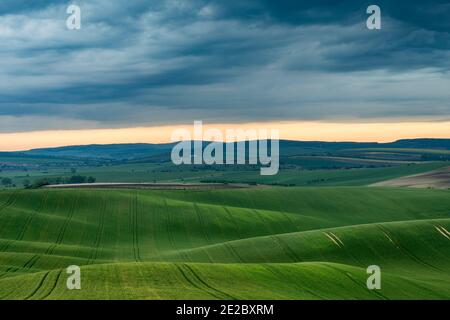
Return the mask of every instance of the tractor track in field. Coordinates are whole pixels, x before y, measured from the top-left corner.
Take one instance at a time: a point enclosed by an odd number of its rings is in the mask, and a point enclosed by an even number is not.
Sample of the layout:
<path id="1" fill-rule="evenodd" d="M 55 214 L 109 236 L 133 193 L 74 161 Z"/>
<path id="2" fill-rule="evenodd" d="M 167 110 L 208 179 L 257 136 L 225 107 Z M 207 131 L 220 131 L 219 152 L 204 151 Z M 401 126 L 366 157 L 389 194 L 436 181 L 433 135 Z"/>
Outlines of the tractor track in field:
<path id="1" fill-rule="evenodd" d="M 8 241 L 1 249 L 0 251 L 5 252 L 6 252 L 13 243 L 22 241 L 24 237 L 26 232 L 32 221 L 35 216 L 36 215 L 42 212 L 48 199 L 48 192 L 46 192 L 44 197 L 39 205 L 39 207 L 34 211 L 29 214 L 16 239 Z"/>
<path id="2" fill-rule="evenodd" d="M 177 264 L 174 264 L 180 273 L 187 283 L 188 283 L 195 288 L 196 288 L 201 291 L 206 293 L 211 296 L 212 296 L 217 299 L 221 300 L 223 298 L 220 296 L 218 296 L 212 293 L 198 285 L 193 281 L 189 278 L 181 266 Z"/>
<path id="3" fill-rule="evenodd" d="M 47 272 L 46 272 L 39 282 L 36 288 L 29 294 L 25 297 L 24 296 L 23 300 L 30 300 L 42 287 L 45 281 L 50 273 L 50 271 L 49 271 Z"/>
<path id="4" fill-rule="evenodd" d="M 236 298 L 210 285 L 201 278 L 193 269 L 193 268 L 186 264 L 183 265 L 193 274 L 193 275 L 198 281 L 208 288 L 219 294 L 223 295 L 225 298 L 233 300 L 237 300 Z"/>
<path id="5" fill-rule="evenodd" d="M 16 272 L 22 270 L 31 270 L 34 266 L 41 256 L 40 254 L 35 254 L 37 255 L 34 255 L 24 264 L 22 268 L 19 268 L 13 271 L 14 272 Z"/>
<path id="6" fill-rule="evenodd" d="M 20 268 L 16 267 L 8 267 L 4 272 L 0 274 L 0 280 L 7 277 L 7 276 L 11 271 L 12 270 L 14 269 L 13 273 L 14 272 L 16 271 Z"/>
<path id="7" fill-rule="evenodd" d="M 441 269 L 430 264 L 425 261 L 424 261 L 412 253 L 407 249 L 403 246 L 401 244 L 384 226 L 380 224 L 376 224 L 376 226 L 386 234 L 395 244 L 398 249 L 413 260 L 414 261 L 422 265 L 432 269 L 436 271 L 443 272 L 445 273 L 447 271 L 441 270 Z"/>
<path id="8" fill-rule="evenodd" d="M 138 223 L 138 199 L 137 190 L 134 190 L 131 195 L 130 200 L 130 223 L 132 231 L 133 243 L 133 253 L 134 259 L 137 263 L 142 261 L 140 256 L 139 243 L 138 228 L 139 224 Z"/>
<path id="9" fill-rule="evenodd" d="M 45 192 L 44 196 L 39 206 L 35 211 L 30 213 L 27 218 L 27 219 L 20 232 L 16 240 L 19 241 L 23 240 L 25 234 L 34 217 L 42 212 L 48 200 L 48 196 L 49 196 L 48 192 Z"/>
<path id="10" fill-rule="evenodd" d="M 0 246 L 0 252 L 6 252 L 6 251 L 9 247 L 14 241 L 15 240 L 5 240 L 5 242 L 1 248 Z"/>
<path id="11" fill-rule="evenodd" d="M 284 218 L 288 221 L 290 226 L 295 226 L 296 231 L 302 231 L 301 227 L 300 229 L 297 223 L 292 219 L 290 215 L 294 214 L 292 212 L 288 212 L 281 210 L 274 210 L 272 211 L 281 213 Z M 281 193 L 281 197 L 283 197 L 283 193 Z M 306 217 L 308 217 L 305 215 L 300 215 Z M 280 194 L 280 191 L 277 192 Z"/>
<path id="12" fill-rule="evenodd" d="M 183 211 L 178 214 L 181 216 L 180 220 L 181 220 L 183 227 L 183 231 L 185 238 L 185 243 L 188 244 L 188 243 L 192 245 L 190 246 L 193 246 L 192 243 L 190 236 L 189 238 L 189 233 L 188 226 L 190 226 L 190 222 L 187 221 L 186 216 Z M 187 262 L 194 262 L 187 253 L 182 250 L 178 249 L 177 251 L 181 258 L 185 260 L 182 261 Z"/>
<path id="13" fill-rule="evenodd" d="M 40 298 L 40 300 L 44 300 L 50 296 L 56 288 L 60 278 L 61 278 L 62 270 L 60 270 L 55 278 L 55 281 L 54 281 L 52 286 L 48 292 L 45 295 Z"/>
<path id="14" fill-rule="evenodd" d="M 26 261 L 22 267 L 14 266 L 9 267 L 5 272 L 4 274 L 0 275 L 0 279 L 6 278 L 9 274 L 13 274 L 19 271 L 26 270 L 31 270 L 36 263 L 42 255 L 40 254 L 36 254 Z"/>
<path id="15" fill-rule="evenodd" d="M 166 214 L 166 225 L 167 235 L 170 245 L 173 249 L 176 249 L 175 242 L 175 240 L 174 240 L 171 228 L 172 223 L 171 222 L 171 213 L 167 200 L 165 196 L 163 196 L 163 201 Z"/>
<path id="16" fill-rule="evenodd" d="M 281 232 L 278 232 L 274 231 L 270 224 L 270 222 L 269 224 L 264 216 L 264 214 L 257 209 L 252 209 L 252 211 L 257 217 L 257 218 L 265 228 L 267 230 L 267 234 L 269 235 L 278 234 Z"/>
<path id="17" fill-rule="evenodd" d="M 0 216 L 5 213 L 5 209 L 6 209 L 12 206 L 16 201 L 20 192 L 21 191 L 16 191 L 11 193 L 6 201 L 0 205 Z M 0 250 L 3 251 L 7 250 L 7 249 L 12 242 L 7 242 L 3 248 Z M 1 229 L 1 224 L 0 226 L 0 231 Z"/>
<path id="18" fill-rule="evenodd" d="M 230 211 L 227 206 L 223 205 L 223 208 L 227 214 L 230 220 L 234 226 L 238 237 L 238 239 L 244 239 L 244 238 L 240 229 L 239 225 L 236 220 L 232 215 Z"/>
<path id="19" fill-rule="evenodd" d="M 210 238 L 207 232 L 207 228 L 206 227 L 201 213 L 196 202 L 193 203 L 194 210 L 197 216 L 197 221 L 198 219 L 199 224 L 204 236 L 207 241 L 207 243 L 211 244 L 213 243 Z"/>
<path id="20" fill-rule="evenodd" d="M 64 222 L 62 227 L 60 229 L 56 240 L 54 244 L 48 247 L 48 248 L 45 253 L 45 255 L 52 255 L 57 246 L 61 244 L 65 235 L 66 232 L 69 225 L 72 220 L 75 210 L 76 204 L 78 203 L 79 195 L 77 195 L 77 196 L 73 201 L 68 214 Z"/>
<path id="21" fill-rule="evenodd" d="M 173 237 L 173 233 L 169 231 L 170 229 L 170 225 L 172 225 L 173 218 L 173 214 L 171 212 L 168 207 L 168 204 L 165 197 L 164 201 L 167 212 L 167 227 L 169 240 L 172 247 L 177 253 L 180 257 L 181 261 L 190 262 L 191 260 L 189 256 L 183 250 L 179 250 L 176 246 L 175 243 L 176 243 Z M 187 238 L 188 233 L 185 225 L 184 231 L 186 235 L 186 242 L 188 238 L 188 236 Z"/>
<path id="22" fill-rule="evenodd" d="M 76 205 L 78 202 L 79 197 L 77 196 L 73 202 L 68 215 L 58 235 L 56 242 L 56 244 L 61 244 L 62 242 L 68 227 L 71 222 L 75 212 L 75 209 Z"/>
<path id="23" fill-rule="evenodd" d="M 135 233 L 134 231 L 135 239 L 135 249 L 137 260 L 138 261 L 142 261 L 140 253 L 139 240 L 139 221 L 138 198 L 138 194 L 137 190 L 135 190 L 134 197 L 134 226 Z"/>
<path id="24" fill-rule="evenodd" d="M 185 279 L 189 283 L 196 288 L 220 300 L 226 299 L 237 300 L 236 298 L 226 293 L 215 288 L 204 281 L 191 267 L 186 264 L 175 264 L 178 269 Z M 188 276 L 190 273 L 191 277 Z"/>
<path id="25" fill-rule="evenodd" d="M 16 191 L 11 193 L 6 201 L 0 205 L 0 216 L 4 211 L 6 209 L 15 203 L 20 192 L 21 191 Z"/>
<path id="26" fill-rule="evenodd" d="M 260 209 L 252 208 L 252 210 L 258 217 L 258 218 L 261 222 L 266 228 L 269 233 L 267 234 L 272 234 L 289 233 L 301 231 L 298 227 L 296 223 L 294 223 L 292 219 L 289 217 L 288 213 L 281 211 L 273 211 L 282 216 L 289 222 L 288 226 L 292 226 L 296 229 L 294 230 L 283 230 L 282 232 L 278 232 L 274 231 L 271 227 L 271 225 L 267 220 L 264 214 Z"/>
<path id="27" fill-rule="evenodd" d="M 238 237 L 239 241 L 240 240 L 250 239 L 248 237 L 244 236 L 236 220 L 232 215 L 228 207 L 226 206 L 222 206 L 228 215 L 230 220 L 234 224 Z M 228 250 L 232 252 L 238 260 L 238 261 L 245 262 L 242 258 L 232 246 L 229 242 L 230 241 L 227 241 L 223 243 L 225 244 L 223 245 L 228 246 Z M 255 252 L 260 256 L 261 260 L 261 261 L 266 260 L 261 254 L 257 248 L 255 248 Z"/>
<path id="28" fill-rule="evenodd" d="M 29 259 L 22 268 L 23 269 L 31 269 L 39 258 L 40 256 L 41 255 L 37 254 L 33 256 L 31 256 L 33 257 Z"/>
<path id="29" fill-rule="evenodd" d="M 190 262 L 192 262 L 192 260 L 188 254 L 183 250 L 179 250 L 176 244 L 171 227 L 172 225 L 172 218 L 173 214 L 170 212 L 172 212 L 169 208 L 169 204 L 167 201 L 167 196 L 166 198 L 165 193 L 166 192 L 162 191 L 165 214 L 165 226 L 167 233 L 167 237 L 169 241 L 170 246 L 176 253 L 181 259 L 181 261 Z M 186 236 L 186 241 L 190 240 L 188 237 L 189 234 L 186 228 L 186 226 L 190 224 L 187 222 L 183 224 L 184 228 L 184 232 Z M 185 219 L 184 217 L 184 221 L 186 221 Z"/>
<path id="30" fill-rule="evenodd" d="M 106 210 L 107 206 L 105 197 L 103 197 L 102 200 L 101 210 L 99 223 L 98 228 L 96 233 L 96 237 L 93 245 L 94 251 L 92 252 L 91 253 L 89 258 L 87 264 L 92 264 L 97 260 L 98 256 L 101 239 L 103 235 L 104 229 L 104 223 L 106 212 Z"/>
<path id="31" fill-rule="evenodd" d="M 12 290 L 8 292 L 3 292 L 3 294 L 0 290 L 0 299 L 1 301 L 5 300 L 10 296 L 12 295 L 14 291 Z M 1 280 L 1 276 L 0 278 Z"/>
<path id="32" fill-rule="evenodd" d="M 299 258 L 292 248 L 282 239 L 279 237 L 275 235 L 271 235 L 273 236 L 270 236 L 278 245 L 293 261 L 294 262 L 303 262 L 303 260 Z"/>
<path id="33" fill-rule="evenodd" d="M 263 267 L 268 271 L 274 275 L 279 279 L 283 281 L 284 281 L 285 277 L 285 276 L 274 267 L 268 264 L 262 264 Z M 299 286 L 300 290 L 302 290 L 315 297 L 322 300 L 327 300 L 326 298 L 317 294 L 311 290 L 307 289 L 303 287 Z"/>
<path id="34" fill-rule="evenodd" d="M 278 211 L 281 212 L 282 216 L 288 221 L 288 225 L 290 226 L 294 226 L 296 230 L 296 232 L 298 232 L 302 230 L 298 227 L 297 223 L 294 223 L 294 222 L 289 215 L 289 214 L 283 211 Z"/>
<path id="35" fill-rule="evenodd" d="M 244 263 L 244 261 L 241 256 L 240 256 L 229 242 L 225 242 L 224 245 L 231 254 L 233 256 L 241 263 Z"/>
<path id="36" fill-rule="evenodd" d="M 149 280 L 148 282 L 149 277 L 145 275 L 145 273 L 143 270 L 142 264 L 138 264 L 137 267 L 138 273 L 141 278 L 147 285 L 147 287 L 146 288 L 152 292 L 156 297 L 155 300 L 161 300 L 163 299 L 157 291 L 152 288 L 152 284 Z"/>
<path id="37" fill-rule="evenodd" d="M 36 254 L 26 261 L 22 267 L 16 266 L 11 266 L 6 269 L 4 273 L 0 275 L 0 279 L 8 278 L 7 277 L 8 275 L 13 274 L 19 271 L 26 270 L 30 270 L 34 265 L 39 258 L 41 256 L 38 254 Z"/>
<path id="38" fill-rule="evenodd" d="M 256 206 L 254 201 L 248 192 L 245 192 L 246 195 L 249 200 L 250 206 L 251 211 L 257 216 L 258 220 L 260 220 L 262 224 L 266 229 L 268 234 L 270 235 L 277 234 L 277 232 L 274 232 L 269 223 L 268 224 L 264 216 Z"/>
<path id="39" fill-rule="evenodd" d="M 326 264 L 325 267 L 336 271 L 342 274 L 359 287 L 360 287 L 365 290 L 367 290 L 367 285 L 364 283 L 362 283 L 356 279 L 348 272 L 342 270 L 331 265 Z M 370 292 L 385 300 L 391 300 L 376 290 L 371 290 Z"/>
<path id="40" fill-rule="evenodd" d="M 395 289 L 396 282 L 381 293 L 392 299 L 391 291 L 413 298 L 414 293 L 406 290 L 416 290 L 425 297 L 439 294 L 443 297 L 449 292 L 445 288 L 446 278 L 440 276 L 446 269 L 443 259 L 447 251 L 436 246 L 447 246 L 449 231 L 447 220 L 442 218 L 442 203 L 437 203 L 436 214 L 430 212 L 430 219 L 412 219 L 420 217 L 415 211 L 406 216 L 399 214 L 398 219 L 411 219 L 402 221 L 373 222 L 318 228 L 309 230 L 263 235 L 268 228 L 280 231 L 294 229 L 283 215 L 275 216 L 268 210 L 247 209 L 242 212 L 223 205 L 225 212 L 192 197 L 192 207 L 170 200 L 170 192 L 164 190 L 162 199 L 148 197 L 138 191 L 124 191 L 110 202 L 110 193 L 103 193 L 83 200 L 84 193 L 76 197 L 68 194 L 53 198 L 52 191 L 43 191 L 38 198 L 33 193 L 29 199 L 26 193 L 20 193 L 0 218 L 4 225 L 12 225 L 17 216 L 16 226 L 0 241 L 0 250 L 10 250 L 0 256 L 3 263 L 0 274 L 0 291 L 9 298 L 48 299 L 68 297 L 64 290 L 64 271 L 59 264 L 70 258 L 88 264 L 101 263 L 103 257 L 111 251 L 109 263 L 137 261 L 142 263 L 141 254 L 153 262 L 166 264 L 160 269 L 149 265 L 148 278 L 166 273 L 162 278 L 175 276 L 182 288 L 191 289 L 194 297 L 205 295 L 210 298 L 229 299 L 244 294 L 234 290 L 233 282 L 222 275 L 247 274 L 252 280 L 255 273 L 262 273 L 263 268 L 248 269 L 227 267 L 210 270 L 202 261 L 220 264 L 230 263 L 269 264 L 279 276 L 262 276 L 261 297 L 272 291 L 275 297 L 295 296 L 296 290 L 299 296 L 318 296 L 308 291 L 314 288 L 325 289 L 318 294 L 329 296 L 328 290 L 346 289 L 338 294 L 352 298 L 360 296 L 371 299 L 388 299 L 378 292 L 365 293 L 365 267 L 356 269 L 344 267 L 355 255 L 360 261 L 352 267 L 369 265 L 363 262 L 375 253 L 386 266 L 387 278 L 398 275 L 399 286 Z M 331 264 L 310 274 L 304 269 L 297 275 L 294 268 L 279 267 L 277 261 L 315 262 L 322 258 Z M 336 286 L 311 282 L 301 283 L 301 279 L 313 279 L 321 273 L 328 274 L 338 280 Z M 155 259 L 146 246 L 154 240 L 163 254 L 161 259 Z M 129 265 L 117 266 L 117 275 L 135 277 L 128 271 Z M 87 237 L 93 247 L 69 245 Z M 173 257 L 190 260 L 178 262 L 171 258 L 172 253 L 166 247 L 175 249 L 176 244 L 181 250 L 174 250 Z M 105 281 L 105 287 L 111 290 L 109 277 L 99 277 L 93 281 Z M 407 280 L 411 272 L 410 284 L 418 287 L 401 286 L 400 278 Z M 406 274 L 395 272 L 405 265 L 412 269 Z M 1 207 L 14 196 L 5 193 Z M 289 217 L 302 226 L 302 220 L 289 213 Z M 114 214 L 114 226 L 108 225 L 110 213 Z M 147 209 L 156 211 L 157 215 L 147 215 Z M 99 274 L 107 274 L 108 269 L 99 268 Z M 154 287 L 158 294 L 165 297 L 165 292 Z M 183 295 L 175 286 L 173 295 Z M 284 282 L 272 282 L 275 277 L 281 280 L 284 274 Z M 111 240 L 115 233 L 120 234 L 115 242 Z M 308 242 L 319 238 L 317 246 Z M 302 245 L 315 251 L 311 255 Z M 119 297 L 133 296 L 117 292 Z M 250 293 L 254 287 L 244 286 Z M 12 282 L 8 276 L 19 277 Z M 110 212 L 120 199 L 120 205 Z M 219 236 L 229 240 L 219 242 Z M 243 237 L 236 241 L 233 236 Z M 385 219 L 384 214 L 376 219 Z M 150 289 L 142 292 L 149 295 Z M 176 268 L 166 266 L 173 263 Z M 36 237 L 36 243 L 29 240 Z M 93 206 L 84 206 L 89 202 Z M 129 290 L 133 290 L 131 282 Z"/>
<path id="41" fill-rule="evenodd" d="M 438 299 L 437 297 L 436 300 L 449 300 L 448 295 L 440 294 L 442 293 L 437 293 L 431 290 L 429 289 L 431 288 L 422 285 L 418 282 L 406 277 L 402 277 L 404 280 L 417 287 L 418 287 L 423 290 L 433 294 L 438 295 Z"/>
<path id="42" fill-rule="evenodd" d="M 341 249 L 348 255 L 348 257 L 352 259 L 356 265 L 361 265 L 361 263 L 358 258 L 355 257 L 351 251 L 347 249 L 343 241 L 334 233 L 330 230 L 331 231 L 323 231 L 322 233 L 325 235 L 337 245 Z"/>

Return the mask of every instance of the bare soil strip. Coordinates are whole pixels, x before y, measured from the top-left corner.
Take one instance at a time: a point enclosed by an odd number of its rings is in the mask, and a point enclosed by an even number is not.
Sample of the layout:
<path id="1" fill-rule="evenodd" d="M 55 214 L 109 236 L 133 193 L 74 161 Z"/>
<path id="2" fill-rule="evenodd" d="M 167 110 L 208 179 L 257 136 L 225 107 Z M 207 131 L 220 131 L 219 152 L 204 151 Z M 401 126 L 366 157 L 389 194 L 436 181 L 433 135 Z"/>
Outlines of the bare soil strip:
<path id="1" fill-rule="evenodd" d="M 404 187 L 425 188 L 446 189 L 450 189 L 450 166 L 441 169 L 419 174 L 415 175 L 407 176 L 385 181 L 380 182 L 370 185 L 373 186 L 381 186 Z"/>
<path id="2" fill-rule="evenodd" d="M 44 186 L 41 188 L 52 189 L 109 189 L 113 188 L 114 189 L 120 188 L 127 189 L 153 189 L 166 190 L 164 189 L 173 190 L 184 190 L 191 189 L 195 190 L 208 189 L 231 189 L 248 188 L 251 186 L 244 184 L 212 184 L 206 183 L 190 184 L 168 183 L 92 183 L 90 184 L 72 184 L 50 185 Z"/>

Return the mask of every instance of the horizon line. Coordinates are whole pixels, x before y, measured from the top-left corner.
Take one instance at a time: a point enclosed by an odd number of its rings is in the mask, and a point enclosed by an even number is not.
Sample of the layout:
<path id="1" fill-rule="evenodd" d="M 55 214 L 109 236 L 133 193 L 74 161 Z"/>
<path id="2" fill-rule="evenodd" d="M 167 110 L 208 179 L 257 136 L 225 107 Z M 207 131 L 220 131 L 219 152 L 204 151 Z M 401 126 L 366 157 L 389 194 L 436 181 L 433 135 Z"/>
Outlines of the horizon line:
<path id="1" fill-rule="evenodd" d="M 419 138 L 402 139 L 398 139 L 390 141 L 385 142 L 369 141 L 350 141 L 352 140 L 344 141 L 316 140 L 302 140 L 280 139 L 263 139 L 241 140 L 227 142 L 225 141 L 203 140 L 181 140 L 173 142 L 152 143 L 142 142 L 118 143 L 96 143 L 86 144 L 64 145 L 53 147 L 49 147 L 26 149 L 14 151 L 10 151 L 0 150 L 0 153 L 19 153 L 37 150 L 54 149 L 76 147 L 103 146 L 110 146 L 133 145 L 154 145 L 158 146 L 165 145 L 174 145 L 183 142 L 194 142 L 211 143 L 216 142 L 226 144 L 236 143 L 243 142 L 253 142 L 278 140 L 280 142 L 293 142 L 316 143 L 343 143 L 366 144 L 378 144 L 382 145 L 395 143 L 400 141 L 417 140 L 450 140 L 450 138 L 419 137 Z"/>
<path id="2" fill-rule="evenodd" d="M 240 129 L 244 130 L 253 129 L 280 130 L 279 140 L 293 141 L 330 142 L 388 143 L 408 139 L 450 139 L 450 121 L 436 122 L 387 122 L 361 123 L 349 122 L 345 123 L 310 121 L 292 121 L 290 122 L 273 122 L 237 124 L 203 124 L 204 130 L 217 129 L 223 132 L 228 129 Z M 174 131 L 180 129 L 186 129 L 192 132 L 193 124 L 180 125 L 167 125 L 163 126 L 105 129 L 44 130 L 39 131 L 8 133 L 0 133 L 0 148 L 1 152 L 24 151 L 36 149 L 76 146 L 117 144 L 164 144 L 173 143 L 171 136 Z"/>

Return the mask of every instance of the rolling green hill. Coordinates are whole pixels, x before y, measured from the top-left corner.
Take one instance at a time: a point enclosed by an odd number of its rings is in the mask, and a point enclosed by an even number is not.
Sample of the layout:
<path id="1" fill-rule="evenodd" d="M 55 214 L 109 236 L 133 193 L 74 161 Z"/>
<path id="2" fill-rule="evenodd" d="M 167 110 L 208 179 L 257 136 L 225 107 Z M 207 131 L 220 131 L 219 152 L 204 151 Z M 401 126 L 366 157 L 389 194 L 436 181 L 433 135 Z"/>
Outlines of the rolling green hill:
<path id="1" fill-rule="evenodd" d="M 338 187 L 316 188 L 263 188 L 232 190 L 28 190 L 0 192 L 0 299 L 249 299 L 450 299 L 450 194 L 449 190 L 416 190 L 390 188 Z M 67 291 L 65 268 L 74 264 L 82 267 L 82 290 Z M 382 290 L 371 291 L 365 287 L 367 266 L 380 265 L 382 272 Z"/>

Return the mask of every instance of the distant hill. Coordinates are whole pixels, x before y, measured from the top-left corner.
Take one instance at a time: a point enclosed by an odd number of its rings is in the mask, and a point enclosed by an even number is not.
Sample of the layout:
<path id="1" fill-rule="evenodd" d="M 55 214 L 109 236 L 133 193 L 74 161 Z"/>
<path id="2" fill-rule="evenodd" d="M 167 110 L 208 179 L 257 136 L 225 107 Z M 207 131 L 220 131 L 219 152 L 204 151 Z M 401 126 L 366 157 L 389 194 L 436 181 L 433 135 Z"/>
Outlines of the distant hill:
<path id="1" fill-rule="evenodd" d="M 36 156 L 74 157 L 87 158 L 118 159 L 116 160 L 131 159 L 147 157 L 163 154 L 169 152 L 172 148 L 174 144 L 147 144 L 139 143 L 137 144 L 119 144 L 97 145 L 70 146 L 53 148 L 34 149 L 32 150 L 22 152 L 22 154 Z"/>
<path id="2" fill-rule="evenodd" d="M 385 147 L 400 148 L 406 148 L 429 149 L 435 149 L 450 150 L 450 139 L 403 139 L 392 143 L 380 144 Z"/>
<path id="3" fill-rule="evenodd" d="M 145 158 L 165 158 L 169 155 L 174 143 L 160 144 L 152 144 L 139 143 L 135 144 L 123 144 L 95 145 L 71 146 L 52 148 L 36 149 L 25 151 L 18 153 L 9 153 L 9 154 L 33 156 L 67 157 L 90 158 L 125 160 Z M 450 139 L 410 139 L 406 140 L 400 140 L 389 143 L 383 143 L 369 142 L 365 143 L 355 142 L 333 142 L 311 141 L 298 141 L 280 140 L 280 150 L 281 156 L 286 156 L 308 154 L 321 154 L 334 153 L 341 151 L 355 149 L 420 149 L 422 153 L 424 149 L 445 150 L 450 150 Z M 4 156 L 8 153 L 2 153 Z"/>

